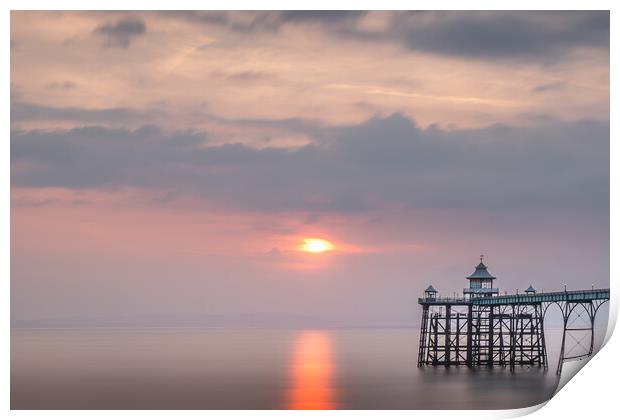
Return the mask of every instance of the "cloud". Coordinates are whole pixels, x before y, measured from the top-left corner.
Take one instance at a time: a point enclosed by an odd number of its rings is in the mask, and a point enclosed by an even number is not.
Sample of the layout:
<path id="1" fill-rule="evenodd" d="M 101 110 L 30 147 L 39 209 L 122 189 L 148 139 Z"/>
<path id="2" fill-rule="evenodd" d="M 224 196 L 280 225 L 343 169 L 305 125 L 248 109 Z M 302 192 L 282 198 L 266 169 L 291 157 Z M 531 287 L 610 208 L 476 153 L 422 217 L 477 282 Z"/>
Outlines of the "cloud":
<path id="1" fill-rule="evenodd" d="M 585 121 L 566 123 L 552 121 L 533 127 L 492 126 L 480 129 L 446 131 L 433 127 L 423 130 L 402 115 L 396 114 L 386 118 L 374 118 L 361 124 L 342 127 L 328 127 L 317 131 L 314 144 L 296 148 L 255 148 L 239 144 L 210 145 L 207 133 L 195 132 L 167 133 L 154 127 L 131 130 L 95 127 L 52 131 L 14 131 L 11 136 L 11 159 L 16 164 L 12 174 L 12 185 L 23 187 L 105 188 L 132 187 L 177 192 L 207 200 L 210 204 L 242 211 L 277 212 L 289 211 L 358 213 L 390 206 L 410 208 L 529 211 L 533 209 L 555 211 L 567 209 L 593 211 L 600 214 L 609 210 L 609 126 L 607 122 Z"/>
<path id="2" fill-rule="evenodd" d="M 278 13 L 278 20 L 280 23 L 303 22 L 314 22 L 331 24 L 332 23 L 339 23 L 345 21 L 355 21 L 364 16 L 368 12 L 362 11 L 357 11 L 351 10 L 347 11 L 339 10 L 290 10 L 288 11 L 283 11 Z"/>
<path id="3" fill-rule="evenodd" d="M 105 38 L 105 46 L 127 48 L 134 38 L 143 35 L 146 31 L 146 25 L 142 20 L 133 18 L 128 18 L 126 19 L 122 19 L 114 23 L 107 23 L 96 28 L 94 32 L 99 35 Z"/>
<path id="4" fill-rule="evenodd" d="M 405 46 L 414 51 L 419 50 L 432 53 L 473 58 L 548 58 L 579 47 L 609 48 L 609 12 L 567 12 L 545 11 L 511 12 L 441 12 L 419 13 L 398 15 L 389 31 L 388 37 L 400 40 Z"/>
<path id="5" fill-rule="evenodd" d="M 562 82 L 554 82 L 556 83 L 551 83 L 539 85 L 532 88 L 532 92 L 535 93 L 542 93 L 551 91 L 555 91 L 564 89 L 567 85 L 566 83 Z"/>
<path id="6" fill-rule="evenodd" d="M 68 91 L 73 90 L 77 88 L 76 84 L 70 81 L 63 81 L 61 82 L 54 82 L 50 83 L 45 86 L 46 88 L 51 90 Z"/>
<path id="7" fill-rule="evenodd" d="M 225 79 L 230 80 L 236 82 L 254 82 L 268 80 L 275 78 L 275 74 L 265 72 L 255 71 L 244 71 L 228 73 L 219 71 L 215 71 L 210 73 L 210 77 L 218 79 Z"/>
<path id="8" fill-rule="evenodd" d="M 89 201 L 85 200 L 76 199 L 72 200 L 48 199 L 36 199 L 30 198 L 18 197 L 16 198 L 11 198 L 11 207 L 16 208 L 25 208 L 40 207 L 44 207 L 60 203 L 65 205 L 78 206 L 86 205 Z"/>
<path id="9" fill-rule="evenodd" d="M 163 116 L 163 111 L 156 109 L 151 109 L 143 111 L 130 108 L 119 107 L 95 109 L 91 108 L 67 107 L 54 107 L 24 102 L 13 102 L 11 105 L 11 121 L 15 122 L 26 121 L 76 121 L 82 124 L 123 123 L 129 123 L 139 121 L 149 121 Z"/>
<path id="10" fill-rule="evenodd" d="M 19 101 L 22 97 L 23 95 L 20 89 L 18 89 L 11 81 L 10 88 L 10 99 L 11 103 Z"/>
<path id="11" fill-rule="evenodd" d="M 584 47 L 609 50 L 609 12 L 605 11 L 441 11 L 393 12 L 388 15 L 388 23 L 381 29 L 365 30 L 361 22 L 369 13 L 358 11 L 274 11 L 270 12 L 182 12 L 170 15 L 205 24 L 215 24 L 239 32 L 253 33 L 278 31 L 286 25 L 321 25 L 334 36 L 352 38 L 362 42 L 386 42 L 399 44 L 409 51 L 479 59 L 523 59 L 551 60 L 575 49 Z"/>
<path id="12" fill-rule="evenodd" d="M 24 126 L 54 123 L 70 123 L 77 127 L 88 126 L 103 126 L 135 128 L 145 125 L 161 124 L 162 121 L 169 122 L 180 115 L 165 104 L 154 104 L 151 108 L 141 109 L 121 107 L 101 108 L 57 107 L 20 101 L 18 96 L 11 104 L 11 122 L 18 126 Z M 263 119 L 259 118 L 234 118 L 224 117 L 201 110 L 183 113 L 184 118 L 189 119 L 202 125 L 219 127 L 219 131 L 210 133 L 214 139 L 218 138 L 220 142 L 231 142 L 231 139 L 239 138 L 240 141 L 270 143 L 274 136 L 286 139 L 291 136 L 313 137 L 323 126 L 319 121 L 302 118 Z M 250 77 L 246 75 L 239 75 L 233 74 L 233 77 Z M 250 78 L 243 81 L 250 83 L 255 82 Z M 231 77 L 227 73 L 219 77 Z M 231 138 L 231 133 L 235 133 Z"/>
<path id="13" fill-rule="evenodd" d="M 331 25 L 355 22 L 367 13 L 363 11 L 348 11 L 292 10 L 290 11 L 187 11 L 161 12 L 163 16 L 181 18 L 194 23 L 223 26 L 233 31 L 243 33 L 273 32 L 277 31 L 283 26 L 289 24 L 314 24 Z"/>
<path id="14" fill-rule="evenodd" d="M 181 162 L 190 163 L 194 158 L 190 155 L 206 142 L 205 133 L 179 132 L 168 136 L 155 126 L 146 126 L 136 130 L 114 129 L 98 127 L 90 127 L 68 130 L 46 131 L 14 132 L 16 139 L 11 155 L 14 164 L 24 160 L 34 164 L 31 169 L 17 170 L 15 184 L 46 186 L 65 186 L 71 188 L 135 185 L 156 185 L 160 176 L 165 176 L 163 169 L 159 176 L 157 166 L 163 168 L 169 164 L 173 167 Z M 169 174 L 180 181 L 181 172 Z"/>

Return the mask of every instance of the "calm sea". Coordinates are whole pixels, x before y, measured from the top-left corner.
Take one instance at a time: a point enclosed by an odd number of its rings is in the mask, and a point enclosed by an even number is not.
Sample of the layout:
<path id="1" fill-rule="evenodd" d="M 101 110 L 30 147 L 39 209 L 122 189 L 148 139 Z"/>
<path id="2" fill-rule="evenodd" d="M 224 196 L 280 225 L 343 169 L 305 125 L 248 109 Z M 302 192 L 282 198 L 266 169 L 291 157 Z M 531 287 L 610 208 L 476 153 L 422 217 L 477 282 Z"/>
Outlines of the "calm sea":
<path id="1" fill-rule="evenodd" d="M 33 329 L 11 330 L 11 408 L 16 409 L 287 409 L 500 409 L 525 407 L 540 403 L 551 397 L 557 385 L 555 373 L 559 343 L 557 331 L 547 332 L 551 366 L 547 372 L 538 368 L 520 368 L 513 374 L 502 368 L 471 370 L 464 368 L 416 368 L 418 330 L 396 328 L 308 330 L 260 329 L 170 329 L 67 329 L 41 330 Z"/>

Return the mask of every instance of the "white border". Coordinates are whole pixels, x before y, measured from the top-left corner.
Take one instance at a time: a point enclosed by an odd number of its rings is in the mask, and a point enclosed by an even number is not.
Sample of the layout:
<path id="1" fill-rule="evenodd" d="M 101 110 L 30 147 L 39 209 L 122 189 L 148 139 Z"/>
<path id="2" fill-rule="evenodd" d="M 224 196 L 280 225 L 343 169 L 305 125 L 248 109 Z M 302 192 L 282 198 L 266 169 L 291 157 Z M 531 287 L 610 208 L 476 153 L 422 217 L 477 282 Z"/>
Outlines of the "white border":
<path id="1" fill-rule="evenodd" d="M 595 10 L 611 10 L 611 138 L 615 140 L 617 109 L 616 78 L 613 71 L 618 67 L 614 39 L 618 39 L 616 12 L 618 2 L 597 0 L 585 1 L 548 0 L 544 2 L 528 0 L 498 2 L 494 0 L 417 2 L 392 0 L 374 1 L 363 0 L 353 1 L 296 1 L 294 5 L 289 1 L 264 1 L 234 0 L 211 2 L 192 0 L 159 1 L 111 0 L 104 2 L 80 0 L 9 0 L 1 3 L 4 10 L 0 22 L 3 33 L 2 46 L 3 104 L 0 120 L 5 134 L 0 146 L 2 162 L 2 226 L 3 249 L 1 265 L 5 286 L 1 297 L 3 304 L 2 319 L 4 343 L 1 349 L 4 369 L 1 384 L 3 409 L 9 411 L 10 367 L 10 282 L 10 168 L 9 132 L 10 120 L 10 96 L 9 92 L 10 68 L 10 10 L 87 10 L 91 9 L 146 10 L 217 9 L 221 10 L 258 9 L 284 10 L 289 9 L 309 9 L 462 10 Z M 12 411 L 10 415 L 21 418 L 31 418 L 43 416 L 51 418 L 106 418 L 110 415 L 120 419 L 138 417 L 159 418 L 176 417 L 204 419 L 205 415 L 221 418 L 237 418 L 251 416 L 258 419 L 323 417 L 328 418 L 345 418 L 353 415 L 359 419 L 381 417 L 409 419 L 413 416 L 431 416 L 438 419 L 469 418 L 483 419 L 521 416 L 536 411 L 532 416 L 536 418 L 542 416 L 563 418 L 609 418 L 616 408 L 617 390 L 615 383 L 620 377 L 620 370 L 614 356 L 620 353 L 617 337 L 609 339 L 618 314 L 618 265 L 611 263 L 611 282 L 612 299 L 610 311 L 610 327 L 607 333 L 608 343 L 592 361 L 541 410 L 535 411 L 541 406 L 516 410 L 492 411 L 348 411 L 315 412 L 273 411 L 68 411 Z M 617 214 L 619 191 L 613 189 L 619 176 L 613 163 L 618 163 L 618 146 L 611 141 L 611 214 Z M 611 218 L 611 262 L 618 258 L 618 224 Z"/>

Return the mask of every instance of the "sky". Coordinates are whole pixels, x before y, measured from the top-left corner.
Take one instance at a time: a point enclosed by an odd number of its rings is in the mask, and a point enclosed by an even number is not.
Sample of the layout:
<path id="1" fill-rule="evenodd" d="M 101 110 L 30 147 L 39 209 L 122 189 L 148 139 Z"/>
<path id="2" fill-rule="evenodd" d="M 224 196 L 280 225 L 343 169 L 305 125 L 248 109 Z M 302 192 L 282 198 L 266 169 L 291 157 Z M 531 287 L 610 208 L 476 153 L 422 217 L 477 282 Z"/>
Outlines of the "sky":
<path id="1" fill-rule="evenodd" d="M 419 324 L 418 296 L 431 283 L 443 297 L 460 294 L 482 253 L 499 289 L 512 293 L 532 285 L 541 291 L 609 286 L 609 13 L 584 11 L 424 12 L 222 12 L 11 12 L 11 310 L 13 326 L 399 326 Z M 334 249 L 316 254 L 302 251 L 306 237 L 329 240 Z"/>

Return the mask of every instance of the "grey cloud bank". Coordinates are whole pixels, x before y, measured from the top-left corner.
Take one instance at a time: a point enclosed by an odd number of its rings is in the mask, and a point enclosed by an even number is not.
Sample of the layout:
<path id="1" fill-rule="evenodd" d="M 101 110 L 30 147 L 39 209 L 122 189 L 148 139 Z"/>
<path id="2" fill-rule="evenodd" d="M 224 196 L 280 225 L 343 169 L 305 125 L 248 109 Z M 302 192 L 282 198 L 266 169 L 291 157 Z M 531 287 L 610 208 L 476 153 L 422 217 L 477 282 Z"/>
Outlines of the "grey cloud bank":
<path id="1" fill-rule="evenodd" d="M 571 49 L 585 46 L 609 49 L 609 12 L 563 13 L 539 11 L 517 13 L 511 12 L 473 13 L 469 14 L 445 12 L 434 12 L 436 19 L 416 19 L 412 22 L 407 20 L 402 23 L 397 23 L 395 32 L 403 36 L 403 43 L 413 50 L 418 49 L 435 53 L 469 57 L 480 57 L 522 59 L 530 57 L 549 58 L 548 54 L 555 55 L 566 52 Z"/>
<path id="2" fill-rule="evenodd" d="M 295 210 L 357 212 L 373 209 L 379 202 L 415 208 L 449 208 L 483 210 L 535 209 L 552 211 L 566 208 L 604 213 L 609 205 L 609 126 L 607 122 L 581 121 L 568 123 L 548 122 L 532 127 L 493 126 L 480 129 L 446 131 L 434 127 L 422 130 L 404 116 L 396 114 L 386 118 L 374 118 L 358 125 L 316 129 L 314 143 L 298 148 L 255 148 L 240 144 L 209 145 L 208 133 L 190 131 L 169 133 L 150 125 L 136 130 L 90 127 L 51 131 L 14 131 L 11 137 L 12 161 L 33 164 L 13 170 L 12 181 L 15 186 L 86 188 L 139 187 L 170 190 L 203 198 L 229 208 L 274 212 Z"/>
<path id="3" fill-rule="evenodd" d="M 410 11 L 396 12 L 389 17 L 390 24 L 380 30 L 367 31 L 360 26 L 360 21 L 369 14 L 363 11 L 293 11 L 271 12 L 245 12 L 243 20 L 238 18 L 239 14 L 219 12 L 181 12 L 170 16 L 180 17 L 193 22 L 221 25 L 242 33 L 275 32 L 287 25 L 319 25 L 335 34 L 364 41 L 395 42 L 412 51 L 422 51 L 435 54 L 474 58 L 507 59 L 551 59 L 580 47 L 591 47 L 609 50 L 609 13 L 605 11 L 525 11 L 461 12 L 439 11 Z"/>

